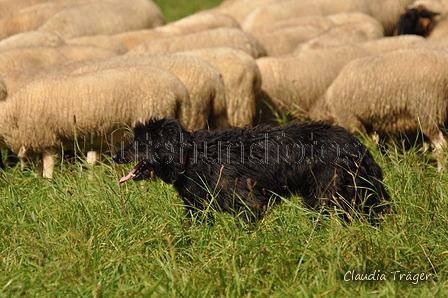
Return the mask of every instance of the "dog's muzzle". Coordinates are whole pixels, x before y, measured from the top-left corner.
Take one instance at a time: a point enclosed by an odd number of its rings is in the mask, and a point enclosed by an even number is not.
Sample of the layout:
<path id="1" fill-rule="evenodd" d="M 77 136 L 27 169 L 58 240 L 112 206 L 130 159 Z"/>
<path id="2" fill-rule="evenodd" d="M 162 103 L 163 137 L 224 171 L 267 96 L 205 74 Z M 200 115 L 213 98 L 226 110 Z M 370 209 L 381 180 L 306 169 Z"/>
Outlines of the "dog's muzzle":
<path id="1" fill-rule="evenodd" d="M 153 171 L 150 163 L 146 160 L 142 160 L 125 176 L 120 179 L 118 183 L 123 183 L 131 178 L 135 181 L 136 181 L 153 178 L 154 176 L 154 171 Z"/>

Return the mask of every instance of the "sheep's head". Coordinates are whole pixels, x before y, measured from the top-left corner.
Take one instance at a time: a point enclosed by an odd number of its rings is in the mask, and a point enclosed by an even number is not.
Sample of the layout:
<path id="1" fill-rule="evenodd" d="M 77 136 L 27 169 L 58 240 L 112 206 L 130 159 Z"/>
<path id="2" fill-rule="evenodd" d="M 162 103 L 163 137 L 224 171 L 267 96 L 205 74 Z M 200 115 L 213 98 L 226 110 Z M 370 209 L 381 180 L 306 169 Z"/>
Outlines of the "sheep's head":
<path id="1" fill-rule="evenodd" d="M 446 16 L 447 12 L 445 8 L 439 1 L 429 0 L 419 0 L 410 5 L 407 10 L 400 18 L 398 26 L 398 35 L 408 34 L 412 34 L 419 35 L 425 37 L 429 36 L 433 30 L 436 25 L 440 22 L 440 20 Z"/>

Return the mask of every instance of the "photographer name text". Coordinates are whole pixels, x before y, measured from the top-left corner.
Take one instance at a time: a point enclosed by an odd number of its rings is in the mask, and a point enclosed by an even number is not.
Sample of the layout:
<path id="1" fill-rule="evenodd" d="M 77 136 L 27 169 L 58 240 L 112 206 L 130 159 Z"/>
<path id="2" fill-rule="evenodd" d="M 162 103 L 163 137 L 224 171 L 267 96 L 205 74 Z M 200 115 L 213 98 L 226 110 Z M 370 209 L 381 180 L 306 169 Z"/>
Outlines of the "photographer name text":
<path id="1" fill-rule="evenodd" d="M 351 281 L 355 282 L 362 281 L 388 281 L 409 282 L 415 285 L 430 280 L 433 274 L 421 272 L 420 273 L 399 271 L 383 272 L 380 270 L 375 270 L 372 272 L 359 272 L 355 270 L 348 270 L 343 276 L 343 280 L 347 282 Z"/>

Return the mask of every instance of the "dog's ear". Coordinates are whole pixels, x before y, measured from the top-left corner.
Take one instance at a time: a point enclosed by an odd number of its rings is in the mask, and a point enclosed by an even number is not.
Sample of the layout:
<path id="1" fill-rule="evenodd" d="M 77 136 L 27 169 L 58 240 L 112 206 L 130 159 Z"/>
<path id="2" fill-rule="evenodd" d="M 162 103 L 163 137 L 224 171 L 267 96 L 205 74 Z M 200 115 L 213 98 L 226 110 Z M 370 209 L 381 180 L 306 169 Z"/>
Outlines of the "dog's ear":
<path id="1" fill-rule="evenodd" d="M 137 123 L 133 130 L 133 135 L 136 136 L 140 136 L 146 134 L 147 130 L 148 123 L 144 124 L 140 122 L 138 123 Z"/>
<path id="2" fill-rule="evenodd" d="M 135 126 L 134 131 L 134 136 L 138 138 L 138 137 L 149 136 L 153 139 L 158 139 L 162 137 L 174 138 L 182 133 L 188 133 L 188 131 L 179 124 L 177 120 L 173 119 L 167 119 L 166 118 L 159 120 L 151 120 L 145 123 L 146 124 L 139 123 Z"/>
<path id="3" fill-rule="evenodd" d="M 166 119 L 166 118 L 161 121 L 160 126 L 157 131 L 159 137 L 166 136 L 170 136 L 177 135 L 183 131 L 184 129 L 178 122 L 177 120 L 173 119 Z"/>

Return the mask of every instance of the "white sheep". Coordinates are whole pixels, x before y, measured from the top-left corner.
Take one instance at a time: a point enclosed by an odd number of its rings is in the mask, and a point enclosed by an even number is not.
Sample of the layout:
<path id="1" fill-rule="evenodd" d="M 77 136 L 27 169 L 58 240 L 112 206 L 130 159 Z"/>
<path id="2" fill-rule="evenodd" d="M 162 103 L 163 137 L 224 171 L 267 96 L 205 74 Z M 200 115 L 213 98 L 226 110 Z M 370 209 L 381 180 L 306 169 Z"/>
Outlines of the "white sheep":
<path id="1" fill-rule="evenodd" d="M 147 0 L 129 0 L 125 1 L 119 0 L 105 0 L 101 1 L 86 2 L 76 7 L 66 9 L 57 13 L 45 22 L 39 29 L 57 34 L 66 40 L 81 36 L 103 34 L 109 35 L 131 30 L 151 28 L 165 24 L 165 20 L 158 6 L 151 1 Z"/>
<path id="2" fill-rule="evenodd" d="M 426 42 L 425 38 L 417 35 L 402 35 L 398 36 L 389 36 L 377 39 L 369 40 L 353 44 L 355 46 L 363 49 L 372 55 L 376 55 L 383 52 L 391 51 L 400 49 L 405 48 L 409 48 L 419 46 Z"/>
<path id="3" fill-rule="evenodd" d="M 228 120 L 217 123 L 217 128 L 227 128 L 229 124 L 232 126 L 243 127 L 247 125 L 253 125 L 257 115 L 256 104 L 256 100 L 259 96 L 261 92 L 261 83 L 262 77 L 255 60 L 252 56 L 243 51 L 232 48 L 224 47 L 219 47 L 215 48 L 207 48 L 175 53 L 178 55 L 191 55 L 199 57 L 207 61 L 221 73 L 224 81 L 226 93 L 225 102 L 219 105 L 226 108 Z"/>
<path id="4" fill-rule="evenodd" d="M 101 59 L 105 59 L 114 57 L 118 55 L 116 52 L 100 47 L 95 46 L 83 45 L 64 44 L 60 46 L 53 48 L 58 51 L 66 57 L 71 60 L 86 60 Z"/>
<path id="5" fill-rule="evenodd" d="M 206 11 L 201 11 L 165 25 L 154 28 L 157 31 L 169 33 L 176 35 L 183 35 L 212 29 L 222 27 L 229 27 L 240 28 L 239 24 L 232 16 L 222 13 L 215 11 L 210 10 Z"/>
<path id="6" fill-rule="evenodd" d="M 47 76 L 62 74 L 70 74 L 74 71 L 78 69 L 87 65 L 89 60 L 70 60 L 63 63 L 53 65 L 46 67 L 33 68 L 29 68 L 18 70 L 9 71 L 2 74 L 1 76 L 5 82 L 8 93 L 8 96 L 10 96 L 19 90 L 20 88 L 34 80 L 43 78 Z"/>
<path id="7" fill-rule="evenodd" d="M 444 35 L 436 38 L 428 38 L 426 39 L 422 37 L 424 41 L 417 43 L 414 44 L 413 47 L 422 48 L 426 48 L 443 50 L 447 51 L 448 49 L 448 35 Z M 417 36 L 415 35 L 400 35 L 400 37 L 409 36 Z"/>
<path id="8" fill-rule="evenodd" d="M 4 6 L 8 3 L 13 3 L 22 4 L 15 7 L 18 10 L 11 11 L 11 14 L 3 18 L 0 18 L 0 39 L 2 39 L 19 33 L 36 30 L 55 14 L 64 9 L 77 6 L 82 1 L 78 0 L 68 0 L 63 2 L 43 1 L 17 0 L 15 1 L 0 1 L 0 15 L 2 11 L 2 6 Z"/>
<path id="9" fill-rule="evenodd" d="M 18 90 L 24 85 L 31 81 L 42 68 L 32 68 L 34 69 L 20 70 L 15 70 L 6 72 L 1 74 L 1 79 L 4 85 L 5 91 L 5 98 L 16 92 Z"/>
<path id="10" fill-rule="evenodd" d="M 429 49 L 403 49 L 384 53 L 375 56 L 357 59 L 352 61 L 345 66 L 326 92 L 319 107 L 329 116 L 327 120 L 331 120 L 353 132 L 371 133 L 375 132 L 381 137 L 403 133 L 414 136 L 420 127 L 422 134 L 429 138 L 436 151 L 438 158 L 438 170 L 442 169 L 443 161 L 441 150 L 447 146 L 447 142 L 440 128 L 445 126 L 448 122 L 448 52 Z"/>
<path id="11" fill-rule="evenodd" d="M 382 36 L 384 33 L 384 29 L 381 23 L 375 18 L 365 13 L 359 12 L 345 12 L 341 13 L 329 15 L 326 17 L 336 25 L 340 25 L 354 23 L 371 23 L 374 27 L 381 28 L 382 32 Z"/>
<path id="12" fill-rule="evenodd" d="M 15 1 L 0 1 L 0 19 L 8 18 L 22 9 L 30 6 L 40 2 L 46 2 L 49 0 L 17 0 Z"/>
<path id="13" fill-rule="evenodd" d="M 307 115 L 309 110 L 318 98 L 323 94 L 345 64 L 354 59 L 368 55 L 364 50 L 351 46 L 340 46 L 338 47 L 317 48 L 299 52 L 293 55 L 288 55 L 276 57 L 265 57 L 256 60 L 258 66 L 262 76 L 262 89 L 263 95 L 260 101 L 262 113 L 262 122 L 272 122 L 273 115 L 271 109 L 280 114 L 289 114 L 293 117 L 300 118 Z"/>
<path id="14" fill-rule="evenodd" d="M 0 76 L 0 101 L 1 101 L 5 100 L 8 94 L 7 87 L 7 86 L 3 79 Z"/>
<path id="15" fill-rule="evenodd" d="M 154 29 L 142 29 L 136 30 L 128 31 L 112 35 L 112 37 L 116 39 L 122 43 L 127 49 L 129 49 L 143 42 L 148 42 L 153 40 L 170 38 L 175 36 L 174 34 L 158 31 Z"/>
<path id="16" fill-rule="evenodd" d="M 68 40 L 65 42 L 69 45 L 95 46 L 96 47 L 103 48 L 110 51 L 114 52 L 119 55 L 124 54 L 127 50 L 123 43 L 122 43 L 117 39 L 111 36 L 107 35 L 93 35 L 89 36 L 84 36 Z"/>
<path id="17" fill-rule="evenodd" d="M 177 118 L 184 125 L 188 125 L 190 117 L 190 110 L 188 92 L 180 80 L 170 72 L 153 66 L 126 67 L 79 74 L 50 76 L 35 80 L 23 87 L 12 96 L 0 104 L 0 144 L 18 153 L 19 158 L 25 158 L 41 154 L 43 159 L 43 176 L 52 178 L 54 162 L 53 153 L 61 148 L 73 148 L 75 141 L 79 142 L 79 146 L 93 152 L 106 147 L 103 140 L 107 139 L 112 144 L 119 142 L 119 133 L 114 133 L 115 130 L 127 126 L 133 126 L 138 122 L 144 122 L 152 118 L 170 117 Z M 113 139 L 108 138 L 113 133 Z"/>
<path id="18" fill-rule="evenodd" d="M 285 0 L 258 6 L 251 11 L 244 19 L 241 23 L 241 27 L 245 30 L 250 30 L 259 26 L 294 17 L 317 15 L 326 15 L 339 13 L 356 11 L 363 12 L 367 10 L 364 0 L 341 0 L 337 1 L 329 0 L 303 0 L 299 1 L 293 0 Z"/>
<path id="19" fill-rule="evenodd" d="M 310 49 L 322 47 L 341 46 L 368 40 L 374 40 L 383 37 L 383 28 L 379 22 L 376 25 L 369 22 L 362 23 L 349 23 L 335 26 L 329 29 L 325 32 L 301 44 L 296 48 L 295 52 Z"/>
<path id="20" fill-rule="evenodd" d="M 267 33 L 271 33 L 275 31 L 289 27 L 300 26 L 314 26 L 325 30 L 332 27 L 336 24 L 326 16 L 314 15 L 309 16 L 294 17 L 283 20 L 278 21 L 271 23 L 258 26 L 249 30 L 250 33 L 256 36 Z"/>
<path id="21" fill-rule="evenodd" d="M 190 110 L 191 112 L 190 122 L 186 127 L 190 130 L 204 129 L 208 128 L 207 121 L 212 128 L 228 124 L 225 103 L 226 96 L 224 82 L 220 72 L 214 68 L 211 64 L 198 57 L 192 56 L 175 56 L 177 55 L 163 56 L 124 55 L 113 59 L 92 61 L 78 68 L 73 70 L 74 74 L 113 68 L 122 68 L 143 65 L 152 65 L 170 71 L 178 77 L 188 90 L 191 106 Z"/>
<path id="22" fill-rule="evenodd" d="M 381 1 L 363 0 L 303 0 L 299 1 L 295 0 L 285 0 L 283 1 L 268 3 L 254 8 L 244 19 L 241 23 L 241 27 L 245 30 L 250 30 L 258 26 L 289 18 L 310 15 L 329 15 L 346 12 L 359 12 L 371 15 L 379 21 L 383 25 L 385 35 L 391 35 L 397 24 L 401 14 L 405 9 L 413 0 L 385 0 Z"/>
<path id="23" fill-rule="evenodd" d="M 84 61 L 70 61 L 66 63 L 43 69 L 32 69 L 21 71 L 16 71 L 8 72 L 3 75 L 3 80 L 5 81 L 9 96 L 15 93 L 23 86 L 34 80 L 43 78 L 47 76 L 51 76 L 63 74 L 77 74 L 114 68 L 131 67 L 141 65 L 153 65 L 167 70 L 173 73 L 180 79 L 187 89 L 190 97 L 191 107 L 191 115 L 189 124 L 186 126 L 191 130 L 209 128 L 225 128 L 229 127 L 226 106 L 226 91 L 223 79 L 221 73 L 209 63 L 199 57 L 189 56 L 158 56 L 154 57 L 141 55 L 126 55 L 124 56 L 117 56 L 116 59 L 107 59 Z"/>
<path id="24" fill-rule="evenodd" d="M 236 20 L 240 24 L 249 13 L 258 6 L 268 3 L 279 1 L 284 1 L 282 0 L 226 0 L 216 7 L 210 10 L 221 12 L 233 16 Z"/>
<path id="25" fill-rule="evenodd" d="M 14 48 L 33 47 L 54 47 L 59 46 L 65 44 L 65 41 L 58 36 L 49 32 L 41 31 L 29 31 L 27 32 L 19 33 L 11 36 L 0 41 L 0 51 L 9 50 Z"/>
<path id="26" fill-rule="evenodd" d="M 266 49 L 260 41 L 250 34 L 242 30 L 235 28 L 218 28 L 166 39 L 161 39 L 148 42 L 143 42 L 130 49 L 126 54 L 159 53 L 171 53 L 191 50 L 203 48 L 222 47 L 230 47 L 242 50 L 249 54 L 255 58 L 266 56 Z"/>
<path id="27" fill-rule="evenodd" d="M 17 70 L 21 70 L 33 68 L 41 68 L 46 67 L 52 65 L 64 63 L 68 60 L 65 56 L 53 48 L 39 47 L 32 47 L 28 48 L 18 48 L 7 51 L 0 51 L 0 74 L 10 71 Z"/>
<path id="28" fill-rule="evenodd" d="M 200 111 L 201 105 L 208 102 L 203 96 L 215 89 L 216 95 L 210 94 L 213 99 L 211 109 L 211 114 L 208 120 L 211 128 L 227 128 L 231 126 L 243 127 L 247 125 L 252 125 L 256 112 L 256 98 L 261 90 L 261 75 L 253 57 L 242 51 L 231 48 L 222 48 L 207 48 L 175 53 L 171 56 L 154 57 L 142 55 L 125 55 L 104 61 L 72 61 L 56 66 L 47 68 L 35 74 L 24 75 L 24 80 L 5 77 L 7 84 L 13 84 L 15 90 L 32 80 L 46 75 L 66 73 L 93 71 L 102 67 L 123 66 L 133 64 L 151 64 L 158 63 L 158 66 L 168 69 L 180 77 L 184 77 L 183 81 L 189 91 L 197 95 L 189 96 L 199 100 L 191 100 L 192 104 L 200 103 L 200 98 L 204 98 L 203 103 L 192 109 Z M 191 56 L 200 58 L 206 61 L 218 71 L 224 83 L 225 97 L 221 93 L 221 78 L 216 78 L 216 73 L 203 63 L 197 63 L 195 70 L 185 71 L 189 68 L 175 63 L 182 61 L 183 57 L 175 57 L 178 55 L 184 55 L 189 56 L 190 63 L 195 63 Z M 22 81 L 20 87 L 10 81 Z M 194 111 L 192 113 L 192 121 L 201 123 L 200 119 L 193 120 Z M 199 124 L 193 126 L 193 129 L 203 126 Z M 190 77 L 202 77 L 205 79 L 195 79 Z M 197 73 L 199 70 L 205 74 Z"/>
<path id="29" fill-rule="evenodd" d="M 284 28 L 268 33 L 261 34 L 256 36 L 265 47 L 269 56 L 278 56 L 288 54 L 294 52 L 298 45 L 317 37 L 325 31 L 317 26 L 303 25 L 299 26 L 293 26 Z"/>
<path id="30" fill-rule="evenodd" d="M 401 15 L 408 5 L 412 3 L 415 0 L 382 0 L 380 1 L 364 0 L 365 4 L 368 9 L 365 11 L 360 11 L 362 12 L 371 15 L 381 23 L 384 29 L 384 36 L 392 36 L 394 33 L 398 24 Z M 353 1 L 359 1 L 355 0 Z"/>

